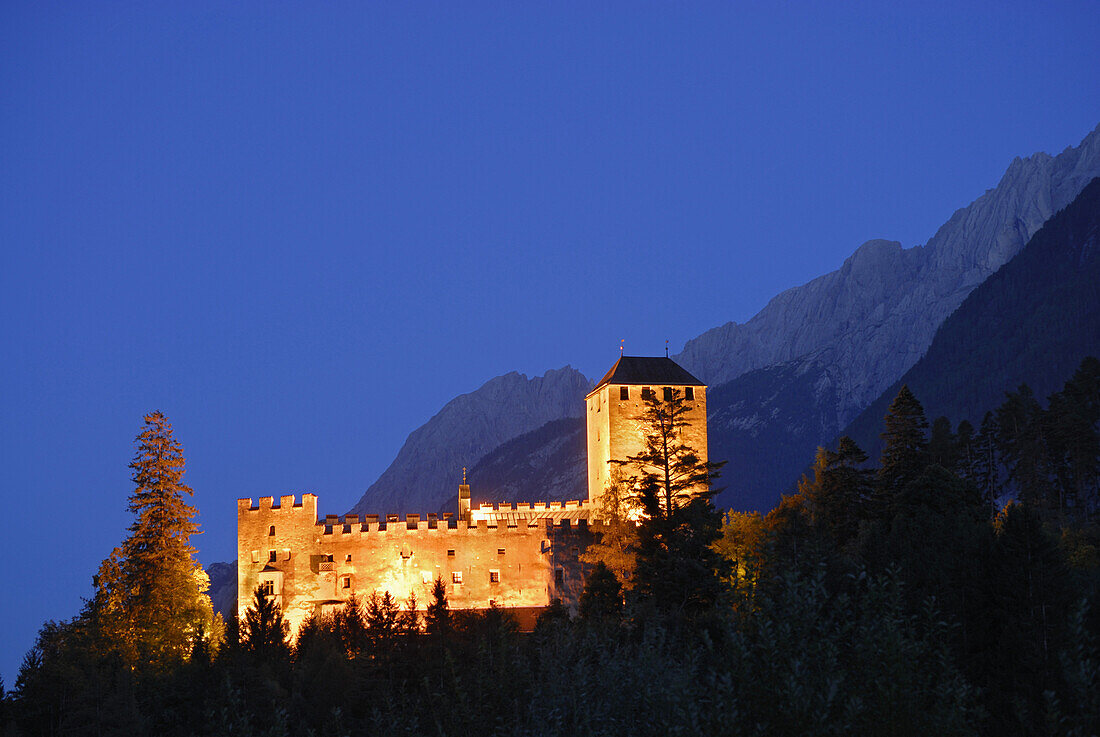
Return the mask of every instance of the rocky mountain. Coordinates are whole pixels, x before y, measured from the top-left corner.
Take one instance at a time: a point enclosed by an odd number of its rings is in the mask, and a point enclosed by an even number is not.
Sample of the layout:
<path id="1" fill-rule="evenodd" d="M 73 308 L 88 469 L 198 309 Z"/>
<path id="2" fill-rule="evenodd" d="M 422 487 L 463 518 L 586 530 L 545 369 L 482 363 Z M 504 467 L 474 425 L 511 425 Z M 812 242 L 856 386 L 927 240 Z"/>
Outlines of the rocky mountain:
<path id="1" fill-rule="evenodd" d="M 1015 256 L 1051 215 L 1068 204 L 1100 170 L 1100 127 L 1056 157 L 1041 153 L 1013 161 L 997 186 L 954 214 L 925 245 L 907 249 L 892 240 L 870 240 L 858 248 L 838 270 L 781 293 L 745 324 L 727 323 L 688 342 L 675 360 L 711 386 L 709 395 L 711 459 L 729 461 L 722 478 L 728 489 L 716 499 L 719 505 L 768 510 L 810 459 L 817 445 L 826 443 L 925 354 L 938 327 L 980 283 Z M 443 419 L 451 404 L 410 437 L 398 458 L 356 506 L 356 511 L 400 511 L 410 507 L 430 509 L 429 499 L 447 500 L 454 494 L 455 470 L 494 453 L 476 473 L 485 475 L 474 487 L 496 498 L 547 496 L 540 490 L 584 489 L 576 480 L 584 450 L 566 424 L 543 427 L 549 421 L 581 414 L 584 390 L 577 390 L 572 406 L 544 411 L 542 422 L 524 426 L 494 442 L 488 434 L 466 448 L 467 437 L 459 430 L 468 422 L 511 420 L 510 411 L 479 391 L 466 396 L 461 423 Z M 534 431 L 541 431 L 505 448 L 500 444 Z"/>
<path id="2" fill-rule="evenodd" d="M 210 581 L 208 592 L 215 614 L 220 613 L 227 623 L 235 613 L 237 601 L 237 561 L 231 563 L 219 562 L 212 563 L 205 569 Z"/>
<path id="3" fill-rule="evenodd" d="M 926 354 L 844 430 L 875 458 L 880 453 L 882 419 L 902 384 L 907 384 L 924 406 L 929 419 L 945 415 L 955 423 L 965 419 L 978 428 L 985 413 L 1003 403 L 1004 393 L 1026 382 L 1040 399 L 1060 389 L 1086 355 L 1100 355 L 1100 179 L 1093 180 L 1067 208 L 1050 219 L 1033 237 L 1023 251 L 974 290 L 938 330 Z"/>
<path id="4" fill-rule="evenodd" d="M 475 391 L 460 396 L 451 401 L 426 423 L 411 433 L 395 459 L 375 483 L 370 486 L 351 511 L 362 514 L 379 514 L 435 511 L 444 507 L 456 496 L 462 468 L 475 466 L 488 452 L 519 436 L 541 427 L 550 421 L 568 417 L 583 417 L 585 396 L 590 386 L 589 380 L 573 368 L 567 366 L 533 378 L 514 372 L 491 379 Z"/>
<path id="5" fill-rule="evenodd" d="M 475 502 L 520 501 L 557 501 L 587 498 L 587 453 L 585 421 L 583 417 L 568 417 L 552 421 L 535 430 L 508 441 L 486 455 L 471 469 L 469 477 Z"/>
<path id="6" fill-rule="evenodd" d="M 688 342 L 675 360 L 714 387 L 750 371 L 793 361 L 831 368 L 836 416 L 846 424 L 924 354 L 937 327 L 955 310 L 970 291 L 1015 255 L 1052 214 L 1067 205 L 1100 170 L 1100 126 L 1076 146 L 1055 157 L 1042 153 L 1013 161 L 997 186 L 952 216 L 925 245 L 904 250 L 899 243 L 875 239 L 864 244 L 836 271 L 778 295 L 746 324 L 728 323 Z"/>

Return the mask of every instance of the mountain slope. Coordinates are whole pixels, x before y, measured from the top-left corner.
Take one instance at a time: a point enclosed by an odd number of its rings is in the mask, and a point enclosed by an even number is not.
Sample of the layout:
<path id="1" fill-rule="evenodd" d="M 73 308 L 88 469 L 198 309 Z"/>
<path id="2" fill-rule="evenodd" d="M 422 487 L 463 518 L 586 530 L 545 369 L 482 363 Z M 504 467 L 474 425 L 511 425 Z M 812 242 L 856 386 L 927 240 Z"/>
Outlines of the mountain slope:
<path id="1" fill-rule="evenodd" d="M 516 372 L 493 378 L 475 391 L 455 398 L 426 423 L 411 433 L 395 459 L 375 483 L 370 486 L 351 511 L 362 514 L 379 514 L 435 511 L 456 497 L 463 466 L 472 467 L 487 453 L 505 442 L 560 418 L 583 416 L 585 395 L 591 383 L 579 371 L 567 366 L 530 379 Z"/>
<path id="2" fill-rule="evenodd" d="M 1076 148 L 1068 148 L 1056 158 L 1043 153 L 1013 161 L 996 187 L 953 215 L 924 246 L 905 250 L 895 242 L 878 240 L 866 242 L 836 271 L 780 294 L 745 324 L 728 323 L 689 341 L 675 360 L 714 387 L 752 370 L 803 358 L 837 368 L 838 417 L 848 421 L 923 355 L 937 327 L 979 283 L 1014 256 L 1052 214 L 1069 203 L 1093 177 L 1100 175 L 1100 126 Z"/>
<path id="3" fill-rule="evenodd" d="M 552 421 L 535 430 L 508 441 L 484 456 L 471 470 L 469 476 L 474 502 L 521 501 L 561 501 L 587 498 L 587 451 L 585 422 L 583 417 L 568 417 Z"/>
<path id="4" fill-rule="evenodd" d="M 1054 216 L 1037 232 L 1022 252 L 978 287 L 941 326 L 926 354 L 844 430 L 874 457 L 879 454 L 882 418 L 901 385 L 906 383 L 922 403 L 929 418 L 945 415 L 955 422 L 967 419 L 977 428 L 985 412 L 996 408 L 1004 399 L 1004 392 L 1027 382 L 1040 398 L 1060 389 L 1086 355 L 1100 355 L 1100 179 L 1095 179 L 1061 212 Z"/>

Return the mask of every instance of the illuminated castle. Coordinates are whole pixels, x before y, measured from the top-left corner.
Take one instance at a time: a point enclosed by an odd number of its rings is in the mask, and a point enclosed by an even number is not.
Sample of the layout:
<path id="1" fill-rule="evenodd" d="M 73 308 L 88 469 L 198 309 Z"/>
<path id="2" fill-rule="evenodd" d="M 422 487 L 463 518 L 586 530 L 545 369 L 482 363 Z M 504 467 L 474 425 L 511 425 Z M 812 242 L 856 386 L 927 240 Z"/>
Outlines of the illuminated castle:
<path id="1" fill-rule="evenodd" d="M 578 557 L 601 531 L 592 514 L 608 481 L 611 461 L 639 453 L 644 444 L 640 420 L 646 395 L 677 390 L 689 401 L 684 439 L 705 461 L 707 448 L 705 385 L 670 359 L 622 356 L 586 397 L 588 465 L 588 499 L 562 502 L 472 505 L 469 484 L 459 485 L 459 514 L 395 515 L 318 515 L 316 495 L 268 497 L 238 500 L 238 612 L 243 614 L 257 585 L 277 600 L 294 633 L 311 613 L 324 613 L 342 605 L 352 593 L 362 596 L 389 591 L 402 604 L 413 594 L 421 609 L 428 603 L 433 582 L 439 576 L 446 583 L 449 603 L 453 609 L 481 609 L 496 605 L 511 610 L 524 627 L 556 597 L 572 607 L 580 597 L 588 567 Z"/>

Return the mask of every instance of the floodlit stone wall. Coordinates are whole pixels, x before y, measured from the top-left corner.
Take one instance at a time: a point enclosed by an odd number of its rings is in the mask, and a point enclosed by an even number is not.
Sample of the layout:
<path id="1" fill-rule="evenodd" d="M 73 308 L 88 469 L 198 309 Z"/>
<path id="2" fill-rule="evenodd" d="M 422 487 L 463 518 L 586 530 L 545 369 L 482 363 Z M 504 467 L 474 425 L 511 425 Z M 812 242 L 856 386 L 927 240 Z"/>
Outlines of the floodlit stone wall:
<path id="1" fill-rule="evenodd" d="M 410 515 L 400 518 L 356 515 L 316 517 L 316 495 L 305 494 L 297 504 L 293 496 L 238 500 L 238 610 L 243 613 L 257 585 L 265 584 L 282 608 L 294 634 L 311 612 L 323 612 L 342 605 L 354 593 L 362 598 L 387 591 L 403 604 L 412 593 L 423 610 L 430 600 L 431 584 L 440 576 L 446 584 L 451 609 L 484 609 L 494 604 L 509 609 L 545 608 L 555 597 L 576 606 L 589 567 L 580 563 L 579 555 L 594 540 L 586 519 L 564 519 L 555 515 L 549 505 L 523 505 L 529 510 L 533 507 L 549 517 L 515 518 L 516 507 L 509 508 L 510 519 L 481 519 L 475 521 Z M 579 512 L 579 504 L 562 505 L 558 516 Z"/>

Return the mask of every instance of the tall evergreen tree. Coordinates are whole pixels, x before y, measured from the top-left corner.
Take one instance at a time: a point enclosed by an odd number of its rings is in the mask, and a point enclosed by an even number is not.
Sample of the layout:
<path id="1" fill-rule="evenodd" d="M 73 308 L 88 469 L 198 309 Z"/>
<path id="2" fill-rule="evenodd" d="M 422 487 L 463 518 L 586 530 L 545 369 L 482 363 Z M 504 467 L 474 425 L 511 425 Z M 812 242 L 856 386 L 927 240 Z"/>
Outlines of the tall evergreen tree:
<path id="1" fill-rule="evenodd" d="M 890 406 L 885 418 L 885 430 L 881 435 L 885 443 L 878 472 L 878 489 L 882 502 L 888 506 L 904 487 L 919 476 L 927 463 L 925 431 L 928 425 L 922 406 L 907 385 L 903 385 Z"/>
<path id="2" fill-rule="evenodd" d="M 129 498 L 129 509 L 135 516 L 126 540 L 102 563 L 95 579 L 96 590 L 93 602 L 93 616 L 107 638 L 129 664 L 165 664 L 186 658 L 192 651 L 197 638 L 216 630 L 211 603 L 206 593 L 210 580 L 195 559 L 189 536 L 199 531 L 193 519 L 197 511 L 184 499 L 194 493 L 182 480 L 185 462 L 180 443 L 173 437 L 171 425 L 159 410 L 144 417 L 145 426 L 136 439 L 138 449 L 130 466 L 135 487 Z"/>
<path id="3" fill-rule="evenodd" d="M 984 502 L 991 513 L 995 510 L 996 504 L 1001 492 L 1001 483 L 999 470 L 1000 462 L 997 440 L 998 430 L 994 413 L 986 412 L 974 441 L 973 459 L 969 473 L 965 475 L 977 488 Z"/>
<path id="4" fill-rule="evenodd" d="M 996 411 L 998 433 L 997 440 L 1000 457 L 1008 469 L 1008 479 L 1015 484 L 1020 501 L 1036 507 L 1047 506 L 1053 500 L 1049 499 L 1049 484 L 1043 427 L 1043 412 L 1030 387 L 1023 383 L 1016 392 L 1008 392 L 1004 403 Z"/>
<path id="5" fill-rule="evenodd" d="M 427 606 L 425 614 L 425 627 L 428 634 L 436 638 L 445 638 L 451 635 L 453 628 L 453 620 L 446 594 L 446 586 L 441 576 L 434 580 L 431 592 L 432 599 Z"/>
<path id="6" fill-rule="evenodd" d="M 833 542 L 838 548 L 842 547 L 857 534 L 860 520 L 865 517 L 872 490 L 870 471 L 860 467 L 867 461 L 867 456 L 849 436 L 843 436 L 838 442 L 837 451 L 819 448 L 815 462 L 813 480 L 803 479 L 799 485 L 799 492 L 803 496 L 813 522 L 832 538 Z"/>
<path id="7" fill-rule="evenodd" d="M 696 450 L 684 441 L 684 429 L 691 426 L 686 416 L 691 405 L 680 390 L 673 389 L 662 393 L 652 392 L 644 396 L 645 408 L 639 419 L 644 439 L 643 451 L 624 460 L 613 459 L 618 465 L 633 471 L 633 485 L 637 492 L 642 514 L 640 524 L 634 591 L 664 614 L 690 619 L 712 609 L 725 587 L 729 563 L 711 547 L 721 535 L 721 517 L 709 499 L 718 491 L 711 486 L 721 465 L 703 461 Z"/>
<path id="8" fill-rule="evenodd" d="M 1100 361 L 1093 357 L 1087 357 L 1061 391 L 1052 395 L 1045 416 L 1045 435 L 1052 475 L 1058 484 L 1061 503 L 1078 518 L 1087 518 L 1089 510 L 1099 502 L 1097 488 L 1100 477 L 1100 429 L 1096 426 L 1100 420 Z"/>
<path id="9" fill-rule="evenodd" d="M 271 664 L 283 664 L 290 660 L 290 648 L 288 639 L 289 625 L 284 619 L 280 608 L 274 596 L 267 595 L 260 586 L 253 591 L 253 598 L 240 625 L 240 648 L 260 661 Z"/>

